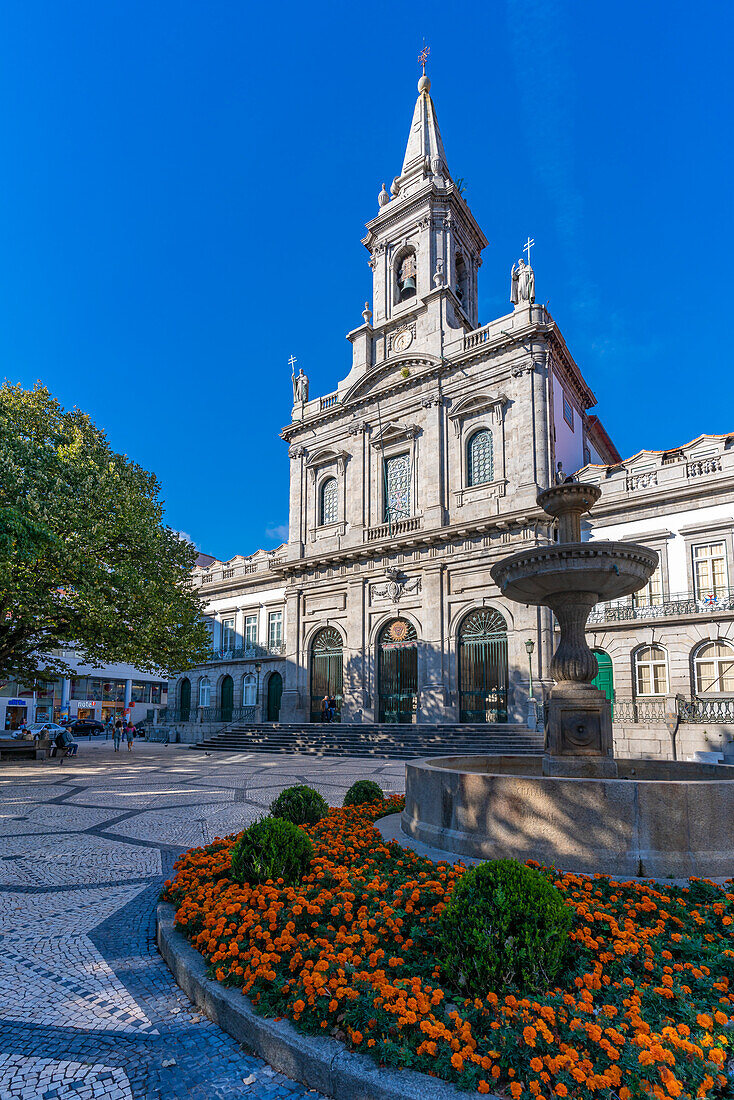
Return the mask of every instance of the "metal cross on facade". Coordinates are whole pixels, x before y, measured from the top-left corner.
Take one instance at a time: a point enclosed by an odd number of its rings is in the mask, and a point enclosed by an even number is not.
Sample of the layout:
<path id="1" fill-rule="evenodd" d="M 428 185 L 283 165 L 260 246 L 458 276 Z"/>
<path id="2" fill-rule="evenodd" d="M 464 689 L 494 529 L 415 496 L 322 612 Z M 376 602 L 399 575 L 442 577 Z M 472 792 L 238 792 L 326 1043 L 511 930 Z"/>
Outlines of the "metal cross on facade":
<path id="1" fill-rule="evenodd" d="M 527 261 L 529 267 L 530 265 L 530 251 L 531 247 L 535 245 L 535 240 L 528 237 L 526 242 L 523 247 L 523 251 L 527 253 Z"/>
<path id="2" fill-rule="evenodd" d="M 297 358 L 292 355 L 291 356 L 288 361 L 289 365 L 291 366 L 292 372 L 293 374 L 294 372 L 295 365 L 297 362 Z"/>

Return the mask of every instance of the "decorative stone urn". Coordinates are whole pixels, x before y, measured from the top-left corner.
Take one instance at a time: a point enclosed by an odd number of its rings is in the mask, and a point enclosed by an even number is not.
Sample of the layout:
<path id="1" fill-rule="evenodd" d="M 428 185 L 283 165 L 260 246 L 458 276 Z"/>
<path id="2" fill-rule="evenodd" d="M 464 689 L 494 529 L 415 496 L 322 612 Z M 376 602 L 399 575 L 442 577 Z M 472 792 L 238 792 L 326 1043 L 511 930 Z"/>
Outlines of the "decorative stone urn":
<path id="1" fill-rule="evenodd" d="M 598 500 L 602 492 L 596 485 L 573 482 L 554 486 L 538 495 L 537 504 L 558 521 L 558 543 L 513 554 L 492 566 L 491 576 L 504 595 L 520 603 L 547 606 L 554 612 L 560 628 L 560 640 L 549 669 L 556 683 L 550 694 L 546 722 L 546 740 L 543 770 L 545 775 L 616 776 L 614 759 L 610 701 L 590 683 L 599 671 L 596 659 L 586 641 L 586 623 L 591 609 L 601 601 L 623 597 L 645 586 L 658 564 L 658 553 L 631 542 L 581 541 L 581 518 Z"/>

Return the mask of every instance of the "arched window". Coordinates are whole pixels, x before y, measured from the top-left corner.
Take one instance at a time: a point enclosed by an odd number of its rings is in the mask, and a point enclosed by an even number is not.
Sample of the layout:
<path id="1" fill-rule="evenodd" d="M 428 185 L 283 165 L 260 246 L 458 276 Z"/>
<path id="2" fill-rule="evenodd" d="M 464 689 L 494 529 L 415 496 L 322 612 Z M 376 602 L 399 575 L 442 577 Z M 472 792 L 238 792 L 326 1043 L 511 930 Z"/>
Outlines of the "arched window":
<path id="1" fill-rule="evenodd" d="M 336 523 L 338 516 L 337 493 L 337 480 L 333 477 L 326 480 L 323 484 L 320 491 L 320 525 L 326 525 Z"/>
<path id="2" fill-rule="evenodd" d="M 257 689 L 257 684 L 255 675 L 251 674 L 247 674 L 244 678 L 243 685 L 243 706 L 255 706 L 257 701 L 256 697 Z"/>
<path id="3" fill-rule="evenodd" d="M 637 650 L 635 657 L 635 676 L 636 692 L 637 696 L 666 695 L 668 690 L 667 652 L 659 645 L 650 645 Z"/>
<path id="4" fill-rule="evenodd" d="M 493 445 L 492 432 L 487 428 L 482 428 L 473 434 L 470 438 L 467 445 L 467 457 L 468 485 L 473 486 L 493 481 Z"/>
<path id="5" fill-rule="evenodd" d="M 199 687 L 199 707 L 209 707 L 211 704 L 211 685 L 208 677 L 204 677 L 200 682 Z"/>
<path id="6" fill-rule="evenodd" d="M 694 659 L 696 690 L 697 694 L 723 693 L 734 694 L 734 649 L 730 644 L 723 641 L 718 640 L 701 646 Z"/>
<path id="7" fill-rule="evenodd" d="M 455 268 L 455 281 L 456 295 L 466 311 L 468 304 L 468 274 L 466 265 L 462 253 L 457 253 Z"/>
<path id="8" fill-rule="evenodd" d="M 416 259 L 415 252 L 411 250 L 403 255 L 401 259 L 398 261 L 397 272 L 398 301 L 404 301 L 416 295 Z"/>

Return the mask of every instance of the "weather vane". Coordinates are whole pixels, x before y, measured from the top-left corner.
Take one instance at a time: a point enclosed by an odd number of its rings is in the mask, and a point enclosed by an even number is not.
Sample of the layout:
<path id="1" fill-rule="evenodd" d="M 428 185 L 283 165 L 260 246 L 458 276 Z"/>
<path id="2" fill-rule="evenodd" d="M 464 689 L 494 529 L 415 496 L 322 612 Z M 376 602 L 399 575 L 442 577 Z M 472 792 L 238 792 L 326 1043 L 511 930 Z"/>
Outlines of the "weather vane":
<path id="1" fill-rule="evenodd" d="M 423 48 L 419 55 L 418 59 L 418 63 L 422 65 L 423 76 L 425 75 L 426 65 L 430 51 L 430 46 L 425 46 L 425 38 Z"/>

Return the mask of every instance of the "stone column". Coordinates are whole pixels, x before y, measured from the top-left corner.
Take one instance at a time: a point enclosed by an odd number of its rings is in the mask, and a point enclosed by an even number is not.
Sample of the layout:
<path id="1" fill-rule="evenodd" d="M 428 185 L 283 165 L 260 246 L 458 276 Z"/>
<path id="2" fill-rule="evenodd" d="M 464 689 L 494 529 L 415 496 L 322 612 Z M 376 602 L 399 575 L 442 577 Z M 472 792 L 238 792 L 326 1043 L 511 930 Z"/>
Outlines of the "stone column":
<path id="1" fill-rule="evenodd" d="M 445 570 L 442 564 L 425 569 L 422 575 L 422 605 L 423 637 L 419 641 L 418 689 L 419 693 L 418 720 L 420 724 L 450 721 L 451 717 L 447 710 L 448 676 L 447 655 L 445 651 L 444 624 L 444 584 Z"/>
<path id="2" fill-rule="evenodd" d="M 304 666 L 302 650 L 302 591 L 299 587 L 286 590 L 285 598 L 286 602 L 285 619 L 286 664 L 280 714 L 280 722 L 285 723 L 309 721 L 306 705 L 307 693 L 307 677 L 308 671 Z"/>
<path id="3" fill-rule="evenodd" d="M 444 498 L 445 466 L 446 461 L 443 426 L 443 397 L 437 393 L 423 399 L 422 403 L 425 410 L 425 429 L 419 441 L 419 465 L 420 469 L 419 490 L 422 499 L 424 526 L 430 528 L 443 526 L 445 522 Z"/>
<path id="4" fill-rule="evenodd" d="M 343 657 L 343 689 L 342 722 L 361 723 L 365 720 L 365 664 L 368 644 L 367 629 L 365 618 L 365 603 L 366 585 L 360 576 L 349 580 L 347 592 L 346 642 Z"/>
<path id="5" fill-rule="evenodd" d="M 63 678 L 61 682 L 61 712 L 62 718 L 66 712 L 67 717 L 68 716 L 69 710 L 70 696 L 71 682 L 69 678 Z"/>

